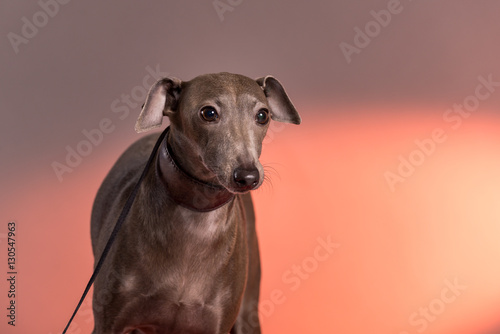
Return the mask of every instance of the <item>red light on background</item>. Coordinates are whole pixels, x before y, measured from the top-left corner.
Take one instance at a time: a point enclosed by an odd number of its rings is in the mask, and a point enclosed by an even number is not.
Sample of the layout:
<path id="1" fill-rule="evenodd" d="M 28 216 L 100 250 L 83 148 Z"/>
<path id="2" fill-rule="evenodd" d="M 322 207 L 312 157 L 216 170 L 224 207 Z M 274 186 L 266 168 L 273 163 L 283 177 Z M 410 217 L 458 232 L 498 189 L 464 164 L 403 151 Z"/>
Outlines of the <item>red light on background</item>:
<path id="1" fill-rule="evenodd" d="M 496 311 L 500 305 L 500 242 L 500 153 L 500 119 L 486 114 L 476 115 L 455 132 L 445 127 L 440 117 L 398 116 L 371 110 L 371 114 L 356 112 L 349 118 L 332 116 L 328 119 L 304 119 L 303 125 L 276 128 L 264 146 L 261 161 L 277 171 L 270 173 L 272 182 L 254 193 L 263 266 L 261 317 L 264 333 L 416 333 L 420 330 L 437 334 L 478 333 L 494 325 L 498 318 Z M 10 210 L 21 213 L 16 217 L 20 228 L 19 260 L 22 266 L 22 292 L 18 302 L 25 317 L 33 320 L 19 322 L 19 332 L 53 332 L 61 329 L 72 311 L 90 274 L 93 260 L 90 246 L 89 219 L 93 196 L 112 161 L 103 155 L 95 159 L 92 167 L 81 168 L 80 174 L 55 187 L 53 180 L 39 179 L 36 194 L 23 188 L 11 197 Z M 424 160 L 392 190 L 385 176 L 386 172 L 398 173 L 399 155 L 407 159 L 419 147 L 414 141 L 429 138 L 436 127 L 443 127 L 448 139 L 436 145 L 431 154 L 424 153 Z M 91 332 L 90 296 L 74 323 L 83 333 Z M 57 299 L 48 316 L 40 306 Z M 23 209 L 25 201 L 32 203 L 29 211 Z M 463 287 L 452 291 L 449 284 Z M 327 243 L 339 245 L 328 248 Z"/>

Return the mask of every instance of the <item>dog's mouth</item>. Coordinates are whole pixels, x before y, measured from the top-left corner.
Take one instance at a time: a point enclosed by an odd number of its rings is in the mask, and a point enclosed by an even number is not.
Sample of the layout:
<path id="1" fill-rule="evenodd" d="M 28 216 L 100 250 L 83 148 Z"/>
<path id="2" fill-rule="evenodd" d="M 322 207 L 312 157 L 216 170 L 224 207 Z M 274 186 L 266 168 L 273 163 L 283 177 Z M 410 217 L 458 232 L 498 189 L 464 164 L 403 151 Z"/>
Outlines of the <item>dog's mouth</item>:
<path id="1" fill-rule="evenodd" d="M 257 189 L 263 183 L 264 177 L 263 169 L 260 165 L 260 163 L 254 164 L 238 165 L 240 166 L 223 168 L 213 164 L 208 164 L 201 160 L 207 170 L 214 176 L 210 183 L 216 184 L 224 188 L 228 191 L 234 194 L 242 194 Z"/>
<path id="2" fill-rule="evenodd" d="M 217 174 L 216 175 L 217 180 L 219 185 L 223 187 L 228 191 L 234 194 L 242 194 L 256 189 L 260 187 L 263 181 L 263 178 L 260 173 L 257 169 L 253 170 L 242 170 L 237 168 L 232 172 L 230 176 Z"/>
<path id="3" fill-rule="evenodd" d="M 244 194 L 249 192 L 258 188 L 260 186 L 256 186 L 254 187 L 243 187 L 236 188 L 230 187 L 225 187 L 228 191 L 234 194 Z"/>

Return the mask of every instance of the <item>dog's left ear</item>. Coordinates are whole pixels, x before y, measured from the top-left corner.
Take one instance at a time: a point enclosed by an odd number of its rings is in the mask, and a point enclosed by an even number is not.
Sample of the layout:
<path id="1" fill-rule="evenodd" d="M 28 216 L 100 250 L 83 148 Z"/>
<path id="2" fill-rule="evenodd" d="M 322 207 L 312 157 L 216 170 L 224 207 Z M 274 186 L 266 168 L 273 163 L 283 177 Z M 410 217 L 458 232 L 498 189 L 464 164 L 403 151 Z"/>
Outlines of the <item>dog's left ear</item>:
<path id="1" fill-rule="evenodd" d="M 271 112 L 271 119 L 276 121 L 297 124 L 301 124 L 301 118 L 286 93 L 283 87 L 278 80 L 271 76 L 266 76 L 256 80 L 263 90 L 267 98 Z"/>
<path id="2" fill-rule="evenodd" d="M 162 78 L 157 81 L 150 89 L 147 97 L 135 126 L 135 130 L 139 133 L 148 131 L 157 127 L 161 127 L 163 116 L 169 116 L 173 114 L 177 108 L 179 97 L 181 90 L 181 80 L 174 78 Z"/>

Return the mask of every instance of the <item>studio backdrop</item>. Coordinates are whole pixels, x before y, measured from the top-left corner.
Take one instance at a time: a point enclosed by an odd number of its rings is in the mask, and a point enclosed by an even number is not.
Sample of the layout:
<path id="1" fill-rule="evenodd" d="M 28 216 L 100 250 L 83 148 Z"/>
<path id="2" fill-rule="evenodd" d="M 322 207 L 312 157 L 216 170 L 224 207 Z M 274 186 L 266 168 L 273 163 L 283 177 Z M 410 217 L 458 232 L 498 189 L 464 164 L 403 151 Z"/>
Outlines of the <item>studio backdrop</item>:
<path id="1" fill-rule="evenodd" d="M 63 0 L 41 0 L 28 2 L 6 1 L 0 2 L 0 162 L 0 332 L 8 334 L 61 334 L 92 272 L 94 262 L 90 239 L 90 213 L 97 189 L 120 154 L 143 134 L 135 133 L 134 126 L 150 86 L 162 76 L 188 80 L 205 73 L 232 72 L 255 78 L 273 74 L 282 84 L 303 119 L 300 126 L 272 122 L 263 144 L 261 162 L 269 168 L 266 182 L 253 193 L 262 261 L 262 279 L 259 314 L 264 333 L 500 334 L 500 44 L 500 3 L 494 1 L 439 0 L 287 1 L 282 0 L 128 1 L 87 2 Z M 91 333 L 93 327 L 92 296 L 88 295 L 68 332 L 74 334 Z"/>

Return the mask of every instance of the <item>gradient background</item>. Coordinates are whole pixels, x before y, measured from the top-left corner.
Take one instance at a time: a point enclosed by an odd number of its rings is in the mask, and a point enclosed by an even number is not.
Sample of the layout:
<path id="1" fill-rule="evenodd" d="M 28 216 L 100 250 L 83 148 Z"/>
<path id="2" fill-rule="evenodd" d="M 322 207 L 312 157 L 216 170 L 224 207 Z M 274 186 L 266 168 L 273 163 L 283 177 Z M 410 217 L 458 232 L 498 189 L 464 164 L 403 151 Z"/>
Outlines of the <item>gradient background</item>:
<path id="1" fill-rule="evenodd" d="M 272 124 L 261 161 L 275 169 L 271 183 L 254 192 L 263 262 L 262 319 L 264 333 L 491 334 L 500 332 L 500 140 L 499 91 L 494 92 L 454 130 L 442 117 L 449 108 L 474 94 L 479 75 L 500 82 L 500 5 L 499 1 L 401 0 L 402 10 L 348 63 L 340 48 L 342 42 L 353 44 L 356 26 L 363 29 L 373 18 L 370 12 L 386 9 L 389 1 L 243 1 L 219 18 L 211 0 L 151 2 L 123 1 L 88 2 L 72 1 L 62 6 L 16 54 L 7 36 L 11 32 L 21 35 L 24 16 L 30 23 L 41 9 L 37 2 L 1 1 L 0 6 L 0 107 L 1 113 L 0 234 L 0 333 L 61 333 L 91 273 L 93 261 L 90 244 L 89 221 L 92 202 L 100 182 L 122 151 L 140 136 L 132 131 L 142 101 L 126 115 L 113 112 L 112 103 L 124 94 L 139 93 L 148 66 L 185 80 L 203 73 L 226 71 L 257 77 L 272 74 L 282 82 L 304 120 L 301 126 Z M 51 166 L 54 161 L 64 163 L 67 145 L 74 148 L 85 138 L 81 131 L 96 129 L 103 118 L 110 119 L 114 128 L 60 183 Z M 429 139 L 436 128 L 441 128 L 447 138 L 392 192 L 383 174 L 397 171 L 401 156 L 407 158 L 418 149 L 414 141 Z M 6 243 L 7 222 L 17 222 L 17 327 L 7 326 Z M 89 296 L 69 331 L 74 334 L 91 332 L 92 322 Z M 436 309 L 447 280 L 466 287 L 454 301 Z M 321 238 L 341 244 L 325 261 L 317 262 L 312 258 Z M 424 328 L 410 321 L 413 314 L 433 306 L 438 314 Z M 294 285 L 289 282 L 293 265 L 306 266 L 310 272 Z M 283 295 L 278 304 L 271 301 L 277 290 Z"/>

